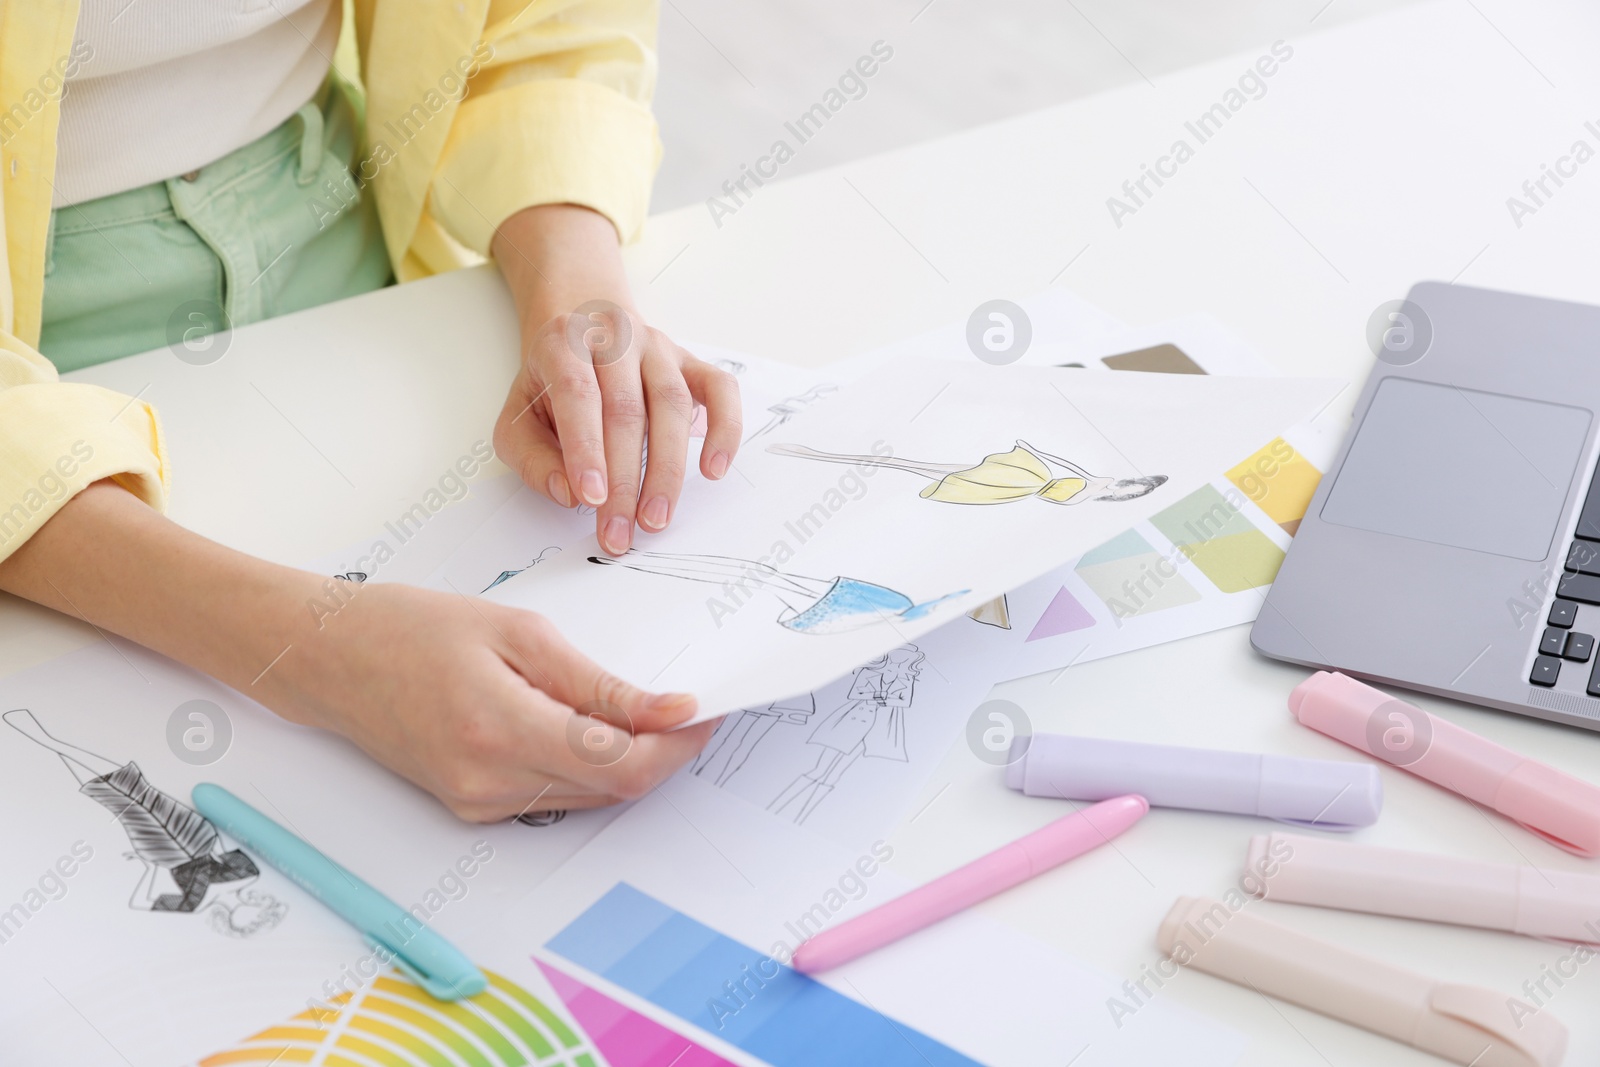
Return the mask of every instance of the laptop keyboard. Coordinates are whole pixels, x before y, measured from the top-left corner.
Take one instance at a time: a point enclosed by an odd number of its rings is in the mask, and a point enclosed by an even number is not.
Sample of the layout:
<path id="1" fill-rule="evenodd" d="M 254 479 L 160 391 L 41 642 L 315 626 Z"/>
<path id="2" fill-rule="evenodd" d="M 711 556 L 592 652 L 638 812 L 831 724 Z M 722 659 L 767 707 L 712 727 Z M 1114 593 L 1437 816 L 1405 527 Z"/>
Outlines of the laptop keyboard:
<path id="1" fill-rule="evenodd" d="M 1600 474 L 1597 475 L 1579 519 L 1576 539 L 1570 545 L 1564 565 L 1564 573 L 1558 582 L 1557 597 L 1551 607 L 1529 680 L 1534 685 L 1552 687 L 1557 683 L 1564 663 L 1587 663 L 1594 659 L 1594 635 L 1572 631 L 1579 604 L 1600 605 Z M 1596 659 L 1590 671 L 1585 691 L 1589 696 L 1600 697 L 1600 659 Z"/>

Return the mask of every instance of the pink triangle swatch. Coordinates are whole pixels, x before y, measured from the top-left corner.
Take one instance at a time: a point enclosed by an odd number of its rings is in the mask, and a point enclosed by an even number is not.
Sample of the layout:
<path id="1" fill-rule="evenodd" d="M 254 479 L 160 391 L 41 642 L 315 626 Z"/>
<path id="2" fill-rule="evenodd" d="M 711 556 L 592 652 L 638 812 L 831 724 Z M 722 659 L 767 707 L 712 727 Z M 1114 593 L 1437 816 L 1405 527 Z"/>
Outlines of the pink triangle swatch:
<path id="1" fill-rule="evenodd" d="M 736 1067 L 732 1063 L 568 975 L 536 959 L 538 965 L 577 1022 L 612 1067 Z"/>
<path id="2" fill-rule="evenodd" d="M 1029 642 L 1086 628 L 1095 625 L 1095 619 L 1063 585 L 1053 598 L 1025 640 Z"/>

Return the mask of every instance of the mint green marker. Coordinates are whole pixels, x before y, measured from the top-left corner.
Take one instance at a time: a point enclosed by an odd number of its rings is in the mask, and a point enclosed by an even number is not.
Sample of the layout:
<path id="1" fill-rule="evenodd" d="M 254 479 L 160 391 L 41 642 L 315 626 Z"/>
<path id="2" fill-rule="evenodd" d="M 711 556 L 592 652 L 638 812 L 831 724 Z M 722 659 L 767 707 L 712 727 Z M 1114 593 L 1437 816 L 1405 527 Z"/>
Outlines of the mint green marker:
<path id="1" fill-rule="evenodd" d="M 194 808 L 223 832 L 237 840 L 361 932 L 368 943 L 392 956 L 397 966 L 437 1000 L 452 1001 L 472 996 L 486 989 L 486 978 L 463 953 L 392 901 L 309 844 L 219 785 L 200 783 L 191 792 Z"/>

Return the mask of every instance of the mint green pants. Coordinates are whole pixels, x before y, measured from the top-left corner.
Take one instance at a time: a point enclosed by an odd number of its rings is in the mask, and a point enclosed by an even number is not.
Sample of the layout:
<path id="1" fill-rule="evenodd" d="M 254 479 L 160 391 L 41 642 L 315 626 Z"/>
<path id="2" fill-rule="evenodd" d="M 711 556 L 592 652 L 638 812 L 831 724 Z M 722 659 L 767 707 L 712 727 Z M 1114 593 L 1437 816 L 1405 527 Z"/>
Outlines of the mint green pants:
<path id="1" fill-rule="evenodd" d="M 391 271 L 370 191 L 359 189 L 351 175 L 360 140 L 351 93 L 331 77 L 315 99 L 270 133 L 193 173 L 53 211 L 47 257 L 40 350 L 64 372 L 167 345 L 188 362 L 207 362 L 226 351 L 206 344 L 211 333 L 382 287 L 391 281 Z"/>

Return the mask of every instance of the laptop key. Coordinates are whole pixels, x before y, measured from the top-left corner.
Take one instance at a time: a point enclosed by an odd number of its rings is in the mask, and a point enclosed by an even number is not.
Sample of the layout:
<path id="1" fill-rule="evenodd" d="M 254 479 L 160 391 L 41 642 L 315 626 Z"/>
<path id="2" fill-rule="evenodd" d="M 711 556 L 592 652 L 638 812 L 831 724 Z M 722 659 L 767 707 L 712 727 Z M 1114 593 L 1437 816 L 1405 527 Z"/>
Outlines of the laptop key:
<path id="1" fill-rule="evenodd" d="M 1573 601 L 1558 600 L 1553 601 L 1547 621 L 1550 626 L 1569 628 L 1575 623 L 1578 605 Z"/>
<path id="2" fill-rule="evenodd" d="M 1600 577 L 1580 574 L 1564 574 L 1558 582 L 1557 597 L 1589 604 L 1600 604 Z"/>
<path id="3" fill-rule="evenodd" d="M 1566 642 L 1567 632 L 1556 628 L 1546 628 L 1543 633 L 1540 644 L 1540 651 L 1543 655 L 1559 657 L 1563 654 Z"/>
<path id="4" fill-rule="evenodd" d="M 1594 636 L 1587 634 L 1574 632 L 1569 634 L 1563 654 L 1564 658 L 1579 662 L 1587 662 L 1592 654 L 1594 647 Z"/>
<path id="5" fill-rule="evenodd" d="M 1532 684 L 1548 687 L 1554 686 L 1559 676 L 1561 665 L 1561 660 L 1553 656 L 1541 655 L 1536 657 L 1530 678 Z M 1591 676 L 1589 689 L 1592 695 L 1599 695 L 1595 691 L 1596 678 Z"/>
<path id="6" fill-rule="evenodd" d="M 1576 540 L 1570 545 L 1565 564 L 1565 570 L 1591 575 L 1600 575 L 1600 544 L 1582 540 Z"/>

